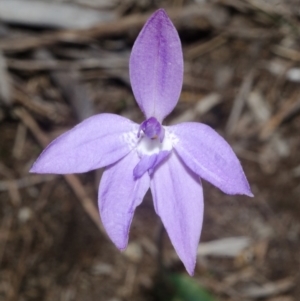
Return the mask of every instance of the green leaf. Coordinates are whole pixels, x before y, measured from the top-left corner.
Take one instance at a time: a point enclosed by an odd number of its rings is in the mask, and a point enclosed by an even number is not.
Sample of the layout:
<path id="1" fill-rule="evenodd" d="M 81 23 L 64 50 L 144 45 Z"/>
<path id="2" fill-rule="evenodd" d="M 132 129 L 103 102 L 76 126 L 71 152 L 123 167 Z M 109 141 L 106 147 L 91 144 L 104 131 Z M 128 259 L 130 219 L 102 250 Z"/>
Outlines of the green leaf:
<path id="1" fill-rule="evenodd" d="M 168 281 L 173 288 L 173 290 L 174 294 L 172 299 L 169 300 L 173 301 L 216 301 L 216 299 L 211 295 L 203 288 L 193 279 L 187 276 L 178 274 L 170 274 L 168 277 L 167 275 Z"/>

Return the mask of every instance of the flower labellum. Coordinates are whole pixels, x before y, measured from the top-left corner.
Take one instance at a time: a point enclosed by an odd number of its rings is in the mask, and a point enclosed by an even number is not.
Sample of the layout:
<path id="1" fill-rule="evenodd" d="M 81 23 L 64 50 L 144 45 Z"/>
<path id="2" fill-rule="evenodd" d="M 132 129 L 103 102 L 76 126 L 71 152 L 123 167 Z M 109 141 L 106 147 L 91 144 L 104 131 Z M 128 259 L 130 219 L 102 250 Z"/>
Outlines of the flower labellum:
<path id="1" fill-rule="evenodd" d="M 30 171 L 37 173 L 69 174 L 86 172 L 95 169 L 106 167 L 101 180 L 98 199 L 101 219 L 109 237 L 121 251 L 127 247 L 130 227 L 136 206 L 140 205 L 149 187 L 152 193 L 155 211 L 160 217 L 173 245 L 189 274 L 193 274 L 196 262 L 196 256 L 203 220 L 203 195 L 201 178 L 207 180 L 227 194 L 241 194 L 253 196 L 239 161 L 230 146 L 220 135 L 207 125 L 191 122 L 170 126 L 162 126 L 163 119 L 173 110 L 179 99 L 183 78 L 183 60 L 181 44 L 177 31 L 164 10 L 159 8 L 149 19 L 141 31 L 133 47 L 130 59 L 130 76 L 133 92 L 137 102 L 145 116 L 145 121 L 139 125 L 123 117 L 113 114 L 101 114 L 90 117 L 56 139 L 45 149 L 36 161 Z"/>

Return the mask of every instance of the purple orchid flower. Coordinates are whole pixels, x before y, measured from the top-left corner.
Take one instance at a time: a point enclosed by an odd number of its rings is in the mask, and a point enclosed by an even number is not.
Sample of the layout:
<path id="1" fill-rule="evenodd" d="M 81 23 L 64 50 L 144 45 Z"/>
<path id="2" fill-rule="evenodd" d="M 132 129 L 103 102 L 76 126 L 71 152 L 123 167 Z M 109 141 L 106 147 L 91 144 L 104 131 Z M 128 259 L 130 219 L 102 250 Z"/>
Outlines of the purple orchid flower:
<path id="1" fill-rule="evenodd" d="M 99 208 L 102 221 L 108 235 L 116 246 L 123 251 L 127 246 L 130 227 L 136 206 L 140 205 L 150 186 L 156 213 L 160 216 L 173 245 L 189 274 L 193 274 L 196 262 L 196 256 L 203 220 L 203 195 L 201 178 L 207 180 L 227 194 L 242 194 L 253 196 L 239 161 L 231 148 L 223 138 L 207 125 L 191 122 L 170 126 L 163 126 L 162 121 L 174 108 L 178 101 L 182 86 L 183 76 L 183 60 L 181 44 L 177 31 L 163 9 L 159 9 L 151 16 L 140 33 L 133 47 L 130 59 L 130 77 L 133 91 L 137 102 L 147 119 L 139 125 L 123 117 L 113 114 L 101 114 L 90 117 L 56 139 L 45 149 L 31 168 L 30 172 L 62 174 L 79 173 L 105 167 L 99 190 Z"/>

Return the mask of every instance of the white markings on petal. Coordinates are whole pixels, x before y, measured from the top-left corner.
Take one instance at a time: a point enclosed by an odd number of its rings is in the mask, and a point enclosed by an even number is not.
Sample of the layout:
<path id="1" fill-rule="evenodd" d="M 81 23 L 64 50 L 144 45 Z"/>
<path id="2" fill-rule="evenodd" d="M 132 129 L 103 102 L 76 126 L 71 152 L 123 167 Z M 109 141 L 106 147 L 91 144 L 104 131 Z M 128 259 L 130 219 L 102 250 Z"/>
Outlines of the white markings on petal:
<path id="1" fill-rule="evenodd" d="M 138 131 L 139 127 L 137 126 L 135 126 L 131 132 L 129 132 L 122 134 L 122 139 L 130 146 L 128 147 L 135 148 L 137 146 L 139 138 L 137 136 Z"/>
<path id="2" fill-rule="evenodd" d="M 156 154 L 157 154 L 162 151 L 171 151 L 173 148 L 174 144 L 176 144 L 176 141 L 177 137 L 173 134 L 168 131 L 166 127 L 165 128 L 165 136 L 162 143 L 157 139 L 151 139 L 146 136 L 142 136 L 139 141 L 137 147 L 137 152 L 140 158 L 141 157 L 146 156 L 150 156 Z"/>

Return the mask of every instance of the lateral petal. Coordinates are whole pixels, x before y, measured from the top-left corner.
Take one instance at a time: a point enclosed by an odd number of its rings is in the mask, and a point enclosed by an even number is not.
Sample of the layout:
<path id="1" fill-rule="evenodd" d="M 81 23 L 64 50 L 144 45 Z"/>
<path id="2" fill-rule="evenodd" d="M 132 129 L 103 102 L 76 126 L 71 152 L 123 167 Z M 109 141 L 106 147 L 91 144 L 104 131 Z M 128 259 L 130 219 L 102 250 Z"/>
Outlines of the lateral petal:
<path id="1" fill-rule="evenodd" d="M 182 261 L 190 275 L 193 275 L 196 262 L 196 257 L 203 219 L 203 193 L 200 178 L 194 175 L 180 160 L 175 153 L 172 153 L 168 159 L 158 166 L 153 175 L 151 183 L 151 190 L 154 202 L 154 206 L 157 213 L 160 217 L 166 229 L 172 243 L 179 257 Z"/>
<path id="2" fill-rule="evenodd" d="M 120 159 L 130 152 L 136 145 L 138 140 L 137 135 L 139 126 L 128 119 L 114 114 L 100 114 L 91 117 L 85 120 L 50 143 L 38 158 L 29 172 L 62 174 L 79 173 L 103 167 L 113 163 Z"/>
<path id="3" fill-rule="evenodd" d="M 160 9 L 152 15 L 144 26 L 136 40 L 131 53 L 130 62 L 130 75 L 131 83 L 134 95 L 139 106 L 147 118 L 154 117 L 160 122 L 173 110 L 179 98 L 182 86 L 183 76 L 183 59 L 181 43 L 176 29 L 163 9 Z"/>
<path id="4" fill-rule="evenodd" d="M 239 161 L 229 144 L 214 130 L 205 124 L 189 122 L 171 126 L 167 129 L 177 137 L 177 142 L 174 146 L 175 150 L 184 162 L 191 170 L 202 178 L 208 181 L 223 191 L 228 194 L 244 194 L 249 196 L 253 196 L 243 170 Z"/>
<path id="5" fill-rule="evenodd" d="M 127 247 L 130 225 L 136 208 L 142 201 L 150 185 L 150 179 L 148 173 L 146 173 L 137 180 L 134 179 L 132 171 L 134 167 L 138 163 L 139 159 L 135 151 L 133 151 L 116 163 L 106 168 L 102 177 L 99 190 L 98 201 L 101 219 L 109 237 L 118 248 L 122 250 Z"/>

